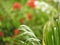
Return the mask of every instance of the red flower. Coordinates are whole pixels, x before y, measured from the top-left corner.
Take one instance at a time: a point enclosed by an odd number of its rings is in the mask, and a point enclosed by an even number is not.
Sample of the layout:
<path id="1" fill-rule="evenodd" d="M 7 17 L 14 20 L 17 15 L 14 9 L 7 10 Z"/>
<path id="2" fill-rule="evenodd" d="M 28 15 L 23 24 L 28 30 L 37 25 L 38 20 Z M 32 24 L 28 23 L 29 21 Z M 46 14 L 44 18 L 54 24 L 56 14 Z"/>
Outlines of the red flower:
<path id="1" fill-rule="evenodd" d="M 31 0 L 27 2 L 27 6 L 32 7 L 30 8 L 35 8 L 34 0 Z"/>
<path id="2" fill-rule="evenodd" d="M 23 17 L 21 20 L 20 18 L 20 23 L 23 24 L 25 19 Z"/>
<path id="3" fill-rule="evenodd" d="M 7 43 L 5 43 L 5 45 L 10 45 Z"/>
<path id="4" fill-rule="evenodd" d="M 20 3 L 16 2 L 13 4 L 13 9 L 20 9 L 21 7 Z"/>
<path id="5" fill-rule="evenodd" d="M 4 19 L 1 15 L 0 20 L 2 21 Z"/>
<path id="6" fill-rule="evenodd" d="M 14 45 L 18 44 L 16 43 L 18 42 L 14 42 Z"/>
<path id="7" fill-rule="evenodd" d="M 13 31 L 14 35 L 18 35 L 20 32 L 21 31 L 16 29 Z"/>
<path id="8" fill-rule="evenodd" d="M 32 14 L 28 13 L 30 14 L 27 14 L 27 17 L 30 21 L 32 18 Z"/>
<path id="9" fill-rule="evenodd" d="M 34 0 L 28 0 L 31 1 L 36 1 Z"/>
<path id="10" fill-rule="evenodd" d="M 0 37 L 4 35 L 4 33 L 0 31 Z"/>

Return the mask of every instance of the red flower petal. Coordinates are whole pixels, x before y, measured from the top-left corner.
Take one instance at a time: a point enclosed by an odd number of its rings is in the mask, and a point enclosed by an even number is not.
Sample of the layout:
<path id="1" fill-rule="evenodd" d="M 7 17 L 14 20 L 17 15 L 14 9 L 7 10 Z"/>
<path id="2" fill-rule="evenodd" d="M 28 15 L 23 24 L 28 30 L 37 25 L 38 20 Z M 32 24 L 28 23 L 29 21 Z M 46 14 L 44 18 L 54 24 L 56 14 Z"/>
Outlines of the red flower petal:
<path id="1" fill-rule="evenodd" d="M 23 24 L 25 19 L 23 17 L 21 20 L 20 18 L 20 23 Z"/>
<path id="2" fill-rule="evenodd" d="M 32 8 L 36 8 L 35 7 L 34 1 L 28 1 L 27 3 L 27 7 L 28 6 Z"/>
<path id="3" fill-rule="evenodd" d="M 20 30 L 15 29 L 13 33 L 15 34 L 13 35 L 18 35 L 20 32 Z"/>
<path id="4" fill-rule="evenodd" d="M 13 9 L 20 9 L 21 7 L 20 3 L 16 2 L 13 4 Z"/>
<path id="5" fill-rule="evenodd" d="M 32 18 L 32 14 L 27 14 L 27 17 L 30 21 Z"/>
<path id="6" fill-rule="evenodd" d="M 16 42 L 14 42 L 15 45 L 18 43 Z"/>
<path id="7" fill-rule="evenodd" d="M 1 21 L 4 19 L 1 15 L 0 18 Z"/>
<path id="8" fill-rule="evenodd" d="M 4 35 L 4 33 L 0 31 L 0 37 Z"/>
<path id="9" fill-rule="evenodd" d="M 33 1 L 34 2 L 36 0 L 30 0 L 28 1 Z"/>
<path id="10" fill-rule="evenodd" d="M 7 43 L 5 43 L 5 45 L 10 45 Z"/>

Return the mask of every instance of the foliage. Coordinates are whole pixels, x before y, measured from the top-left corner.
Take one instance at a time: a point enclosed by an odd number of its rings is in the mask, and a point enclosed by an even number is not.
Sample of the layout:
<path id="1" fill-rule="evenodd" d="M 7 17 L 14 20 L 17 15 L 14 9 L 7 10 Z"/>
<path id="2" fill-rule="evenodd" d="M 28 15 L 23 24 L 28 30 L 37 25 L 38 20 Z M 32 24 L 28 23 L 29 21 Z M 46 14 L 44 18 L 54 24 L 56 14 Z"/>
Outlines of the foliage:
<path id="1" fill-rule="evenodd" d="M 54 0 L 1 0 L 0 3 L 0 45 L 42 45 L 43 41 L 45 44 L 46 45 L 59 45 L 60 43 L 59 44 L 60 40 L 60 34 L 58 33 L 60 33 L 59 29 L 60 31 L 60 13 L 58 16 L 58 14 L 60 10 L 60 6 L 57 6 L 57 2 Z"/>

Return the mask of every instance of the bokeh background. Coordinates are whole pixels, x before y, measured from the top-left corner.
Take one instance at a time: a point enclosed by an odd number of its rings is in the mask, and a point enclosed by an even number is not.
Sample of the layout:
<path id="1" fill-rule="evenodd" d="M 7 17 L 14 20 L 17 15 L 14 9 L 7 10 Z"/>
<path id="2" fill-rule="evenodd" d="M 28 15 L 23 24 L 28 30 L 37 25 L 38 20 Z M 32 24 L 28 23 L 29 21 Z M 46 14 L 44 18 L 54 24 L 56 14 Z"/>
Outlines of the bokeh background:
<path id="1" fill-rule="evenodd" d="M 60 25 L 59 27 L 60 23 L 60 15 L 59 17 L 60 13 L 60 7 L 59 0 L 0 0 L 0 45 L 1 45 L 59 45 L 58 41 L 59 43 L 59 38 L 60 36 L 57 34 L 60 34 L 59 32 L 60 32 L 60 31 L 58 31 L 54 32 L 54 31 L 49 32 L 49 30 L 53 30 L 54 27 L 55 31 L 57 27 L 57 30 L 60 30 Z M 33 36 L 28 36 L 27 34 L 22 36 L 19 36 L 23 33 L 25 33 L 19 29 L 18 29 L 20 25 L 25 25 L 29 27 L 33 32 L 34 34 L 37 38 L 37 39 L 41 40 L 39 42 L 40 44 L 36 43 L 36 42 L 32 41 L 33 42 L 32 44 L 30 40 L 30 42 L 26 42 L 26 39 L 29 39 L 29 37 L 33 38 L 32 37 L 35 39 Z M 53 38 L 55 36 L 57 36 L 57 38 L 55 37 L 53 41 L 53 39 L 49 39 L 52 37 L 53 34 Z M 21 43 L 21 40 L 26 43 L 23 43 L 25 44 Z M 53 44 L 51 43 L 53 42 L 55 43 Z M 56 41 L 58 43 L 55 44 Z M 56 21 L 57 18 L 58 21 Z M 24 31 L 24 26 L 23 29 Z M 35 42 L 36 44 L 34 44 Z"/>

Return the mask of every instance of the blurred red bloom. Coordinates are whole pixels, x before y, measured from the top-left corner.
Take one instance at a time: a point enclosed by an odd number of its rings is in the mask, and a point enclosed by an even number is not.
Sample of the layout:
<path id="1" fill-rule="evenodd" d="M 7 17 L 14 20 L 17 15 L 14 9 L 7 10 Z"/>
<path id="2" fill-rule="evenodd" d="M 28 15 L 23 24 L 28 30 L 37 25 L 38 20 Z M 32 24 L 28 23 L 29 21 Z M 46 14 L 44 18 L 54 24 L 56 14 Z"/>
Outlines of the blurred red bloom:
<path id="1" fill-rule="evenodd" d="M 20 9 L 21 8 L 21 4 L 17 2 L 16 1 L 13 5 L 13 9 Z"/>
<path id="2" fill-rule="evenodd" d="M 31 1 L 36 1 L 34 0 L 28 0 Z"/>
<path id="3" fill-rule="evenodd" d="M 16 29 L 13 31 L 14 35 L 18 35 L 20 32 L 21 31 Z"/>
<path id="4" fill-rule="evenodd" d="M 18 42 L 14 42 L 14 45 L 18 44 L 16 43 Z"/>
<path id="5" fill-rule="evenodd" d="M 28 13 L 27 16 L 27 17 L 30 21 L 32 18 L 32 14 Z"/>
<path id="6" fill-rule="evenodd" d="M 20 23 L 23 24 L 25 19 L 23 17 L 21 20 L 20 18 Z"/>
<path id="7" fill-rule="evenodd" d="M 32 7 L 30 8 L 35 8 L 34 0 L 31 0 L 27 2 L 27 6 Z"/>
<path id="8" fill-rule="evenodd" d="M 10 45 L 7 43 L 5 43 L 5 45 Z"/>
<path id="9" fill-rule="evenodd" d="M 1 30 L 0 32 L 0 36 L 1 38 L 4 34 Z"/>
<path id="10" fill-rule="evenodd" d="M 0 20 L 3 20 L 4 19 L 1 15 L 0 18 Z"/>

